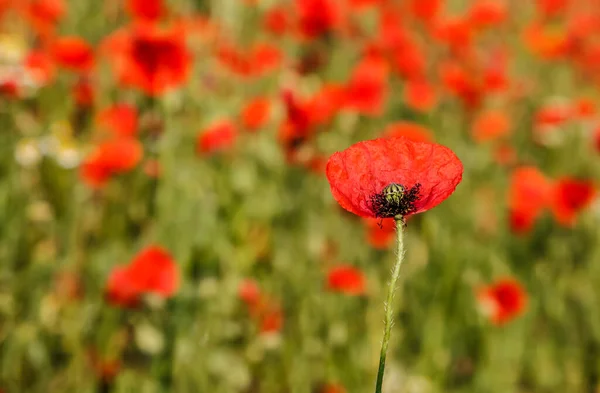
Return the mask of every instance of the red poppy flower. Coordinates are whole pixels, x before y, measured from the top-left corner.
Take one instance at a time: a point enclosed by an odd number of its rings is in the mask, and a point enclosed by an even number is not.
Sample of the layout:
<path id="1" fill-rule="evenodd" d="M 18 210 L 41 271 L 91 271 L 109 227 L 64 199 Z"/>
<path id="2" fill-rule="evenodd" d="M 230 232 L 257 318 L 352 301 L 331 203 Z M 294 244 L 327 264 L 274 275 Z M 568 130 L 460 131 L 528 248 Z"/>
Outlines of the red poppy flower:
<path id="1" fill-rule="evenodd" d="M 164 12 L 164 7 L 163 0 L 127 0 L 127 10 L 133 18 L 149 22 L 154 22 L 160 19 Z"/>
<path id="2" fill-rule="evenodd" d="M 380 28 L 377 39 L 376 46 L 381 48 L 390 58 L 391 65 L 394 71 L 405 78 L 414 79 L 423 79 L 425 75 L 427 66 L 427 61 L 424 49 L 418 40 L 410 30 L 404 26 L 403 18 L 395 12 L 391 12 L 387 9 L 381 14 Z"/>
<path id="3" fill-rule="evenodd" d="M 281 62 L 282 56 L 280 49 L 269 43 L 259 42 L 254 44 L 251 48 L 242 50 L 231 44 L 227 43 L 222 43 L 218 46 L 216 56 L 223 66 L 233 73 L 243 77 L 260 77 L 277 68 Z"/>
<path id="4" fill-rule="evenodd" d="M 376 249 L 386 249 L 394 242 L 396 231 L 396 225 L 393 218 L 380 219 L 372 218 L 366 218 L 365 223 L 367 242 Z"/>
<path id="5" fill-rule="evenodd" d="M 502 325 L 512 320 L 524 312 L 527 302 L 527 294 L 519 282 L 512 278 L 501 279 L 490 285 L 479 289 L 476 294 L 480 309 L 495 325 Z"/>
<path id="6" fill-rule="evenodd" d="M 431 23 L 435 19 L 442 7 L 442 0 L 410 0 L 410 9 L 413 15 L 427 24 Z"/>
<path id="7" fill-rule="evenodd" d="M 249 59 L 250 63 L 250 76 L 259 77 L 265 75 L 274 70 L 280 65 L 283 57 L 281 50 L 276 46 L 267 42 L 259 42 L 252 46 Z"/>
<path id="8" fill-rule="evenodd" d="M 573 103 L 573 114 L 579 119 L 587 119 L 591 118 L 597 114 L 597 108 L 596 104 L 594 100 L 588 97 L 581 97 L 576 99 Z"/>
<path id="9" fill-rule="evenodd" d="M 200 153 L 211 153 L 227 149 L 233 146 L 237 138 L 237 130 L 235 124 L 229 120 L 223 120 L 211 125 L 198 135 L 197 144 L 197 151 Z"/>
<path id="10" fill-rule="evenodd" d="M 508 196 L 508 200 L 511 228 L 514 232 L 519 233 L 529 232 L 537 218 L 548 205 L 550 201 L 551 193 L 551 185 L 548 179 L 535 167 L 523 167 L 515 170 L 512 175 L 509 187 Z"/>
<path id="11" fill-rule="evenodd" d="M 481 28 L 493 27 L 500 25 L 506 21 L 508 14 L 506 5 L 502 1 L 492 0 L 478 0 L 473 4 L 469 10 L 468 15 L 469 20 L 472 25 Z"/>
<path id="12" fill-rule="evenodd" d="M 9 98 L 15 99 L 19 98 L 20 94 L 21 94 L 20 90 L 19 81 L 12 79 L 7 79 L 0 81 L 0 96 L 5 96 Z"/>
<path id="13" fill-rule="evenodd" d="M 282 95 L 286 112 L 286 118 L 282 124 L 279 131 L 279 139 L 286 149 L 293 149 L 304 142 L 313 132 L 313 117 L 311 105 L 298 99 L 291 91 L 284 91 Z"/>
<path id="14" fill-rule="evenodd" d="M 427 128 L 419 124 L 408 121 L 398 121 L 388 125 L 384 131 L 384 137 L 391 138 L 400 137 L 404 137 L 413 141 L 418 142 L 433 142 L 434 138 L 432 132 Z"/>
<path id="15" fill-rule="evenodd" d="M 494 110 L 488 110 L 477 115 L 472 126 L 472 135 L 474 140 L 480 143 L 495 140 L 506 136 L 510 131 L 511 124 L 509 119 L 505 112 Z"/>
<path id="16" fill-rule="evenodd" d="M 344 105 L 345 93 L 343 86 L 332 83 L 326 83 L 321 88 L 309 101 L 308 104 L 310 116 L 310 122 L 314 124 L 324 125 L 331 121 L 339 112 Z"/>
<path id="17" fill-rule="evenodd" d="M 330 32 L 338 26 L 341 20 L 341 13 L 335 0 L 295 0 L 296 9 L 298 20 L 299 30 L 303 37 L 309 39 L 313 39 Z"/>
<path id="18" fill-rule="evenodd" d="M 589 206 L 595 198 L 596 194 L 595 186 L 592 182 L 585 180 L 580 180 L 567 177 L 564 177 L 557 180 L 554 185 L 552 190 L 551 209 L 557 221 L 561 224 L 566 226 L 570 226 L 574 225 L 579 212 Z"/>
<path id="19" fill-rule="evenodd" d="M 463 165 L 456 155 L 447 147 L 433 143 L 415 142 L 403 137 L 378 139 L 360 142 L 341 152 L 333 154 L 328 161 L 326 172 L 333 196 L 343 208 L 359 216 L 383 218 L 392 217 L 402 217 L 426 211 L 436 206 L 452 194 L 462 178 Z"/>
<path id="20" fill-rule="evenodd" d="M 569 40 L 567 34 L 566 29 L 556 28 L 551 28 L 539 22 L 533 21 L 523 32 L 523 40 L 530 51 L 539 57 L 547 60 L 556 59 L 565 56 L 569 50 Z"/>
<path id="21" fill-rule="evenodd" d="M 29 22 L 37 33 L 44 39 L 49 38 L 52 34 L 58 22 L 63 18 L 66 13 L 66 6 L 64 0 L 32 0 L 27 2 L 27 3 L 23 9 L 25 19 Z"/>
<path id="22" fill-rule="evenodd" d="M 331 383 L 327 383 L 317 392 L 322 393 L 345 393 L 347 392 L 345 388 L 342 385 L 338 384 Z"/>
<path id="23" fill-rule="evenodd" d="M 238 288 L 238 296 L 247 305 L 250 316 L 255 320 L 261 333 L 271 333 L 280 331 L 283 326 L 283 314 L 280 305 L 275 301 L 262 293 L 256 281 L 249 279 L 245 279 L 240 284 Z"/>
<path id="24" fill-rule="evenodd" d="M 498 49 L 491 52 L 486 64 L 484 65 L 483 74 L 483 87 L 486 93 L 498 93 L 505 92 L 510 86 L 510 82 L 507 71 L 508 69 L 509 59 L 508 52 L 504 49 Z"/>
<path id="25" fill-rule="evenodd" d="M 280 331 L 283 327 L 283 313 L 280 307 L 275 304 L 271 304 L 263 313 L 260 319 L 259 328 L 261 333 L 272 333 Z"/>
<path id="26" fill-rule="evenodd" d="M 241 121 L 245 128 L 251 131 L 255 131 L 265 125 L 269 118 L 270 110 L 270 100 L 264 97 L 256 97 L 248 102 L 242 110 Z"/>
<path id="27" fill-rule="evenodd" d="M 161 247 L 152 245 L 147 247 L 139 252 L 133 259 L 129 265 L 123 266 L 118 266 L 112 271 L 107 284 L 107 295 L 112 304 L 128 307 L 135 306 L 139 301 L 140 296 L 148 293 L 152 293 L 164 298 L 170 297 L 176 292 L 179 285 L 179 274 L 177 267 L 169 253 Z"/>
<path id="28" fill-rule="evenodd" d="M 570 118 L 573 113 L 571 106 L 565 102 L 558 102 L 554 103 L 548 104 L 539 108 L 535 115 L 535 127 L 554 126 L 559 126 L 566 122 Z"/>
<path id="29" fill-rule="evenodd" d="M 256 281 L 252 279 L 245 279 L 238 285 L 238 294 L 239 298 L 245 302 L 249 307 L 258 304 L 261 298 L 261 292 L 259 287 Z"/>
<path id="30" fill-rule="evenodd" d="M 536 0 L 535 2 L 537 7 L 537 11 L 546 18 L 550 18 L 554 16 L 559 16 L 565 12 L 568 6 L 572 2 L 569 0 Z"/>
<path id="31" fill-rule="evenodd" d="M 65 68 L 70 70 L 84 73 L 90 71 L 94 65 L 94 55 L 92 47 L 82 38 L 73 36 L 69 36 L 67 37 L 59 37 L 51 46 L 51 52 L 54 59 L 57 64 Z"/>
<path id="32" fill-rule="evenodd" d="M 113 70 L 121 83 L 139 88 L 149 95 L 158 96 L 185 83 L 191 70 L 191 55 L 188 50 L 185 41 L 185 35 L 183 29 L 173 28 L 166 30 L 161 29 L 153 25 L 141 24 L 127 30 L 119 31 L 107 39 L 104 44 L 104 51 L 112 66 Z"/>
<path id="33" fill-rule="evenodd" d="M 366 282 L 364 274 L 358 269 L 352 266 L 346 265 L 342 265 L 331 268 L 328 273 L 327 280 L 327 285 L 329 290 L 342 293 L 348 295 L 363 295 L 366 290 Z"/>
<path id="34" fill-rule="evenodd" d="M 425 112 L 431 111 L 435 106 L 437 102 L 437 98 L 433 86 L 424 79 L 416 79 L 414 78 L 407 81 L 404 90 L 404 99 L 408 107 L 416 111 Z"/>
<path id="35" fill-rule="evenodd" d="M 179 283 L 179 275 L 176 264 L 169 253 L 163 247 L 153 245 L 145 248 L 136 255 L 129 266 L 131 273 L 140 289 L 147 293 L 154 293 L 166 298 L 172 296 L 177 290 Z"/>
<path id="36" fill-rule="evenodd" d="M 386 63 L 383 59 L 375 57 L 367 57 L 358 64 L 354 70 L 346 90 L 346 107 L 362 114 L 374 116 L 380 115 L 384 109 L 387 90 L 388 67 Z"/>
<path id="37" fill-rule="evenodd" d="M 434 36 L 439 40 L 444 43 L 457 54 L 462 54 L 469 50 L 472 46 L 474 34 L 473 27 L 470 20 L 463 16 L 459 17 L 448 17 L 444 19 L 436 21 Z"/>
<path id="38" fill-rule="evenodd" d="M 97 114 L 95 119 L 96 125 L 113 134 L 116 136 L 127 137 L 132 137 L 136 135 L 138 130 L 138 116 L 136 108 L 128 104 L 116 104 L 112 106 L 104 109 Z"/>
<path id="39" fill-rule="evenodd" d="M 106 285 L 106 295 L 108 300 L 111 304 L 126 307 L 134 307 L 138 304 L 140 293 L 136 284 L 127 266 L 116 266 L 111 272 Z"/>
<path id="40" fill-rule="evenodd" d="M 479 80 L 461 64 L 454 62 L 445 62 L 440 67 L 440 77 L 444 85 L 450 93 L 460 98 L 467 107 L 467 108 L 472 109 L 479 106 L 483 98 L 483 92 Z"/>
<path id="41" fill-rule="evenodd" d="M 283 35 L 288 29 L 290 25 L 289 16 L 287 11 L 284 7 L 278 6 L 280 7 L 274 7 L 270 9 L 265 13 L 264 20 L 263 24 L 265 29 L 274 35 L 279 36 Z"/>
<path id="42" fill-rule="evenodd" d="M 83 108 L 87 108 L 92 106 L 94 102 L 95 98 L 94 89 L 89 79 L 85 77 L 81 77 L 75 84 L 72 88 L 72 94 L 75 101 L 78 107 Z"/>
<path id="43" fill-rule="evenodd" d="M 97 146 L 95 150 L 86 158 L 81 167 L 81 175 L 85 183 L 94 188 L 99 188 L 105 185 L 112 175 L 126 172 L 132 170 L 140 161 L 143 155 L 143 148 L 140 142 L 132 138 L 118 138 L 118 139 L 106 141 Z"/>
<path id="44" fill-rule="evenodd" d="M 37 50 L 29 52 L 24 61 L 24 65 L 28 74 L 34 82 L 40 86 L 44 86 L 50 84 L 53 80 L 55 76 L 55 68 L 54 64 L 50 58 L 45 52 Z"/>

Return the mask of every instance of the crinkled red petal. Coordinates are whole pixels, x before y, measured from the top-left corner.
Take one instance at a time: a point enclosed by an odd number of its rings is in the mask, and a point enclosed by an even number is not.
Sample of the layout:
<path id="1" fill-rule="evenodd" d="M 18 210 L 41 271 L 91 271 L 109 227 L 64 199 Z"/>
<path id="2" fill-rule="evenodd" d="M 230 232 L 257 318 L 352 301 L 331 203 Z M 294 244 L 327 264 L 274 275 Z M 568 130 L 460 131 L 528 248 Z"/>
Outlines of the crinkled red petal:
<path id="1" fill-rule="evenodd" d="M 363 217 L 375 217 L 376 215 L 371 206 L 371 196 L 379 193 L 388 185 L 392 183 L 400 184 L 409 189 L 419 183 L 421 197 L 415 204 L 415 214 L 431 209 L 451 195 L 462 178 L 463 166 L 459 158 L 447 147 L 437 144 L 421 142 L 415 142 L 403 137 L 398 138 L 378 139 L 360 142 L 332 155 L 327 163 L 326 172 L 334 198 L 344 209 Z"/>

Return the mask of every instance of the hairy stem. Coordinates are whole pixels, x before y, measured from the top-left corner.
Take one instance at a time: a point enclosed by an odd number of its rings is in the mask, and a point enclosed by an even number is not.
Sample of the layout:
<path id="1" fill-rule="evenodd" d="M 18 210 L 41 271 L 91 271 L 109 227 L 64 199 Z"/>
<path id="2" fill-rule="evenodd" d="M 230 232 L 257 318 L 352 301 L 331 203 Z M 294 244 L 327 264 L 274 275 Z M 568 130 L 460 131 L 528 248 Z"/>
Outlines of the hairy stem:
<path id="1" fill-rule="evenodd" d="M 403 229 L 404 223 L 402 218 L 396 218 L 397 248 L 396 257 L 396 261 L 393 268 L 389 284 L 386 300 L 384 307 L 385 311 L 384 324 L 384 331 L 380 355 L 379 367 L 378 372 L 375 393 L 381 393 L 385 366 L 386 357 L 393 321 L 393 303 L 395 290 L 400 274 L 400 269 L 404 256 Z"/>

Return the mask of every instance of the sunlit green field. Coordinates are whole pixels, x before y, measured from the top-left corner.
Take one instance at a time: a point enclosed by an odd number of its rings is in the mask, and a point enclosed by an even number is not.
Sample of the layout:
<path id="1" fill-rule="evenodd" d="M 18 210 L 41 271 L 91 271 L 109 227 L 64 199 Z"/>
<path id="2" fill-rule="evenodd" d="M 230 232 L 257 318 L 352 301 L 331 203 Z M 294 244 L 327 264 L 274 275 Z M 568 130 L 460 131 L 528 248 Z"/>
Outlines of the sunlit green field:
<path id="1" fill-rule="evenodd" d="M 447 145 L 461 159 L 465 172 L 455 192 L 434 209 L 407 217 L 404 238 L 406 253 L 393 307 L 393 324 L 383 393 L 600 393 L 600 207 L 595 193 L 600 174 L 600 58 L 600 6 L 592 0 L 246 0 L 0 0 L 0 393 L 74 392 L 347 393 L 374 392 L 381 344 L 387 283 L 396 257 L 393 218 L 360 217 L 343 209 L 332 195 L 326 172 L 327 158 L 361 140 L 398 136 Z M 510 282 L 516 293 L 505 296 L 494 291 L 501 282 Z"/>

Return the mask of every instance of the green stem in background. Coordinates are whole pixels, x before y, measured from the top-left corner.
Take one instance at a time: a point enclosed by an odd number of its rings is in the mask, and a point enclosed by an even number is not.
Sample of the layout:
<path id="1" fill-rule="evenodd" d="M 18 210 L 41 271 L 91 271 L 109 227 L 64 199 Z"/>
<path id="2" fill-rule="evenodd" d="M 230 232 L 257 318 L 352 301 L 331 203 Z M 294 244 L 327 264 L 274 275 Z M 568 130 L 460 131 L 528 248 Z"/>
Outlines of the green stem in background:
<path id="1" fill-rule="evenodd" d="M 385 304 L 384 305 L 385 314 L 384 321 L 384 331 L 380 355 L 379 367 L 376 384 L 376 393 L 381 393 L 385 366 L 386 357 L 393 321 L 393 303 L 395 290 L 400 274 L 400 269 L 404 256 L 403 228 L 404 224 L 403 218 L 399 217 L 395 218 L 396 223 L 397 243 L 396 261 L 393 268 Z"/>

